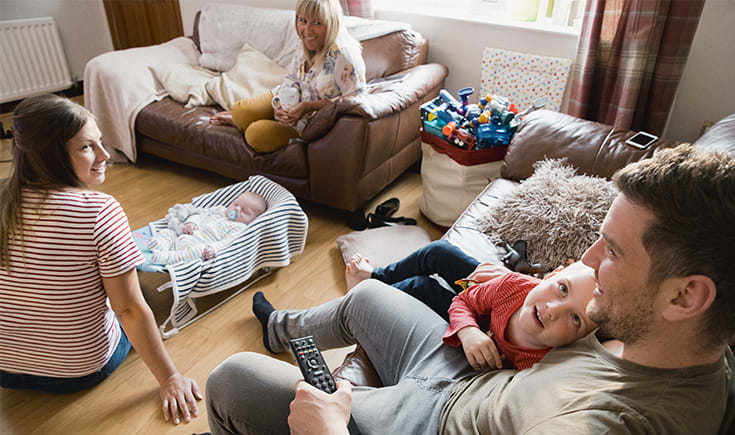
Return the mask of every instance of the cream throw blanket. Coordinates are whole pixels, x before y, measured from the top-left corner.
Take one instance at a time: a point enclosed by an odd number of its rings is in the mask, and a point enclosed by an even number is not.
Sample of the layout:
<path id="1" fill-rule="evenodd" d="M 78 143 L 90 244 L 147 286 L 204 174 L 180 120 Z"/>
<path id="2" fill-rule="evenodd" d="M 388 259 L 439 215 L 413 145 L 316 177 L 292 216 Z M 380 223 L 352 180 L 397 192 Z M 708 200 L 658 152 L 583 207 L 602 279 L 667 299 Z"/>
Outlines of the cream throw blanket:
<path id="1" fill-rule="evenodd" d="M 194 67 L 198 65 L 198 52 L 192 40 L 183 36 L 159 45 L 122 50 L 105 53 L 94 58 L 87 63 L 84 74 L 84 86 L 85 106 L 95 115 L 106 146 L 113 162 L 136 161 L 135 130 L 135 121 L 138 114 L 145 106 L 166 96 L 166 90 L 155 78 L 148 66 L 160 63 L 172 63 Z"/>
<path id="2" fill-rule="evenodd" d="M 150 103 L 169 96 L 190 108 L 199 105 L 210 105 L 217 104 L 229 111 L 236 100 L 262 94 L 281 83 L 287 72 L 282 67 L 247 44 L 243 45 L 232 69 L 223 73 L 210 71 L 198 65 L 199 54 L 192 39 L 181 37 L 159 45 L 111 52 L 95 57 L 86 65 L 84 82 L 85 106 L 97 116 L 98 124 L 113 162 L 136 161 L 135 120 L 139 112 Z"/>

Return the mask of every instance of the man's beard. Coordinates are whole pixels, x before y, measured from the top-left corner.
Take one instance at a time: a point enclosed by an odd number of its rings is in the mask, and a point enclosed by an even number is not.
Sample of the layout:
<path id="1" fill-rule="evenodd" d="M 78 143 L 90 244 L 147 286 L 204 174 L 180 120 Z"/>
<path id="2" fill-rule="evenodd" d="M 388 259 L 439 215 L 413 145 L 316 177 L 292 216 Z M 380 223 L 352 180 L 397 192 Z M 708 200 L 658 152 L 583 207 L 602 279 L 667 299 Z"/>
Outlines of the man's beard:
<path id="1" fill-rule="evenodd" d="M 630 312 L 626 313 L 619 312 L 614 313 L 614 305 L 610 305 L 603 307 L 599 306 L 599 301 L 593 301 L 589 304 L 587 313 L 590 319 L 596 323 L 600 329 L 599 333 L 603 336 L 617 339 L 626 344 L 632 344 L 638 341 L 650 332 L 653 315 L 652 298 L 643 297 L 639 295 L 635 301 L 630 301 L 633 308 Z"/>

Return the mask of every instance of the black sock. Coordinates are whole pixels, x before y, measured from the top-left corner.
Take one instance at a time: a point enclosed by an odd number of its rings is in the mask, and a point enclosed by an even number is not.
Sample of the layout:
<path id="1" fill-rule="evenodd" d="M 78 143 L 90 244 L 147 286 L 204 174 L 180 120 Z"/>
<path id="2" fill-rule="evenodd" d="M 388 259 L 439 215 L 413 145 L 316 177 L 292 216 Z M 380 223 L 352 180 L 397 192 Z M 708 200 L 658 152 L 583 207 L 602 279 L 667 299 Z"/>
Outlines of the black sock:
<path id="1" fill-rule="evenodd" d="M 267 325 L 270 314 L 275 310 L 268 300 L 264 296 L 263 292 L 259 291 L 253 295 L 253 312 L 262 325 L 263 335 L 263 343 L 265 348 L 271 353 L 275 353 L 271 348 L 268 339 L 268 334 Z"/>

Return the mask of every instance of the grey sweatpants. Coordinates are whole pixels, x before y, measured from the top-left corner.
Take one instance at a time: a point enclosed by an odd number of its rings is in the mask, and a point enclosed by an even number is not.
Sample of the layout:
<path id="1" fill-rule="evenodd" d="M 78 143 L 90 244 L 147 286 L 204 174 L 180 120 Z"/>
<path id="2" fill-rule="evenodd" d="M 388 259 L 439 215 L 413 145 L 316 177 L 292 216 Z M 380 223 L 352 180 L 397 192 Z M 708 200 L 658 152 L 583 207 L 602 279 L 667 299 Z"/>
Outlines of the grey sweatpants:
<path id="1" fill-rule="evenodd" d="M 308 310 L 276 311 L 270 316 L 268 324 L 269 340 L 274 351 L 287 350 L 289 339 L 312 334 L 320 349 L 343 347 L 359 342 L 365 350 L 384 384 L 382 388 L 358 387 L 353 388 L 352 415 L 362 434 L 437 434 L 441 411 L 456 381 L 475 372 L 469 365 L 461 349 L 444 345 L 441 339 L 448 325 L 443 319 L 415 298 L 375 280 L 367 280 L 352 289 L 347 295 Z M 206 396 L 210 428 L 214 434 L 252 433 L 257 434 L 288 434 L 289 403 L 293 400 L 295 384 L 301 377 L 298 367 L 257 353 L 240 353 L 229 358 L 217 367 L 208 378 Z"/>

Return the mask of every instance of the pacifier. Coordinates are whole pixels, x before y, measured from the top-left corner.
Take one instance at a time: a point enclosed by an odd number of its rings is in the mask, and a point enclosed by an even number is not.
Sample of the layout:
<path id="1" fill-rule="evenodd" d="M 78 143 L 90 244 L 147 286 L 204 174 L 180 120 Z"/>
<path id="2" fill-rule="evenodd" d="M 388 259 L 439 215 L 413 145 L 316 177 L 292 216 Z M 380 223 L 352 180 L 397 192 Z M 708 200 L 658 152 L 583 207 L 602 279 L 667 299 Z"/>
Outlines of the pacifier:
<path id="1" fill-rule="evenodd" d="M 238 216 L 238 211 L 234 208 L 227 211 L 227 218 L 232 221 L 234 221 L 236 220 Z"/>

